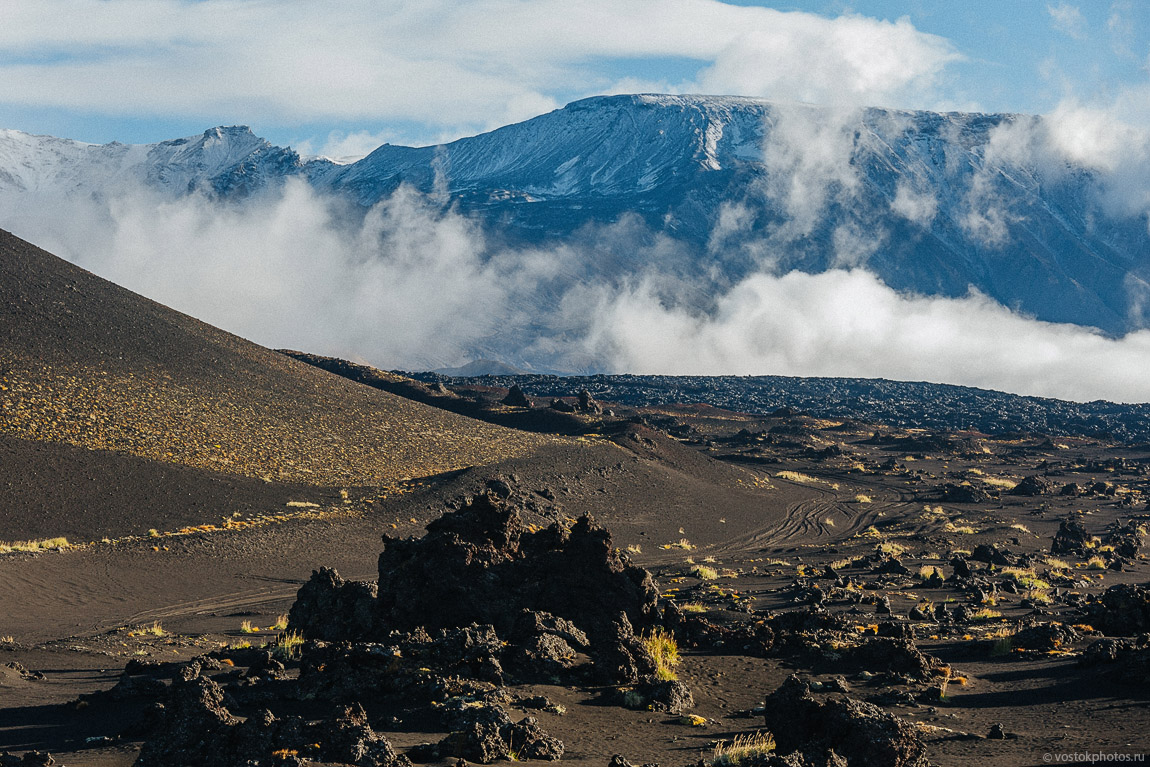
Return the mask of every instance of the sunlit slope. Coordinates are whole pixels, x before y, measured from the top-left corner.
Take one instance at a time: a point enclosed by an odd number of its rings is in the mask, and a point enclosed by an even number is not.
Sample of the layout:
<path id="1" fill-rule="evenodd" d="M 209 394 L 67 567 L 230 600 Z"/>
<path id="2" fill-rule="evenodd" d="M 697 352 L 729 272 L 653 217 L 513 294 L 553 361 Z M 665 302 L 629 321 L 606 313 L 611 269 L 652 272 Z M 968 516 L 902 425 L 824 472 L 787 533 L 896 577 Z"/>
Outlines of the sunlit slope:
<path id="1" fill-rule="evenodd" d="M 481 423 L 362 386 L 285 357 L 125 290 L 0 230 L 0 432 L 19 437 L 67 443 L 254 477 L 327 485 L 384 484 L 530 453 L 547 439 Z"/>

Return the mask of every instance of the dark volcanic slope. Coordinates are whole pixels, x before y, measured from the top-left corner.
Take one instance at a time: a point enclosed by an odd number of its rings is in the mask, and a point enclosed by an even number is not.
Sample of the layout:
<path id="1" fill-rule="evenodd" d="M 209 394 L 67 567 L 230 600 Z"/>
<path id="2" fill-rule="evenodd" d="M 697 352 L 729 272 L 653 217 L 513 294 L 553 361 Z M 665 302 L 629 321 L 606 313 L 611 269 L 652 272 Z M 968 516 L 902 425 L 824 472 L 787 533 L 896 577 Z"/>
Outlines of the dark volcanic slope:
<path id="1" fill-rule="evenodd" d="M 546 439 L 484 424 L 364 387 L 287 358 L 131 293 L 8 234 L 0 231 L 0 435 L 113 450 L 146 458 L 256 478 L 321 485 L 380 485 L 530 453 Z"/>
<path id="2" fill-rule="evenodd" d="M 222 517 L 258 515 L 271 510 L 283 510 L 287 501 L 340 501 L 337 491 L 299 485 L 271 482 L 99 450 L 91 450 L 62 443 L 26 440 L 0 434 L 0 540 L 34 540 L 63 536 L 75 543 L 128 534 L 141 535 L 154 526 L 169 530 L 208 523 L 220 523 Z"/>
<path id="3" fill-rule="evenodd" d="M 573 377 L 530 375 L 453 378 L 433 373 L 404 373 L 410 377 L 429 382 L 440 381 L 450 386 L 491 386 L 507 388 L 517 383 L 530 397 L 570 397 L 585 388 L 600 400 L 636 407 L 689 403 L 702 403 L 739 412 L 768 414 L 783 406 L 805 410 L 821 416 L 884 423 L 896 427 L 979 431 L 990 434 L 1025 432 L 1059 435 L 1109 437 L 1125 442 L 1150 441 L 1150 404 L 1121 404 L 1103 401 L 1079 403 L 1047 398 L 1023 396 L 962 386 L 877 379 L 831 378 L 800 378 L 780 376 L 712 376 L 604 375 Z"/>

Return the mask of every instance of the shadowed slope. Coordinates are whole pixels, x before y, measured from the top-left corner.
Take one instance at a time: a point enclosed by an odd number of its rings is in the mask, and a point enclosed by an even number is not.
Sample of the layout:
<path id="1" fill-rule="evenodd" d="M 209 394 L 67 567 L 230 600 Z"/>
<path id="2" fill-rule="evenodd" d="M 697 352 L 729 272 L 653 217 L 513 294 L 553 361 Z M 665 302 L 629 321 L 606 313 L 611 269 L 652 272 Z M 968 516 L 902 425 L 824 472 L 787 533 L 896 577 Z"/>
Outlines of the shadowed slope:
<path id="1" fill-rule="evenodd" d="M 259 478 L 322 485 L 386 485 L 400 480 L 528 454 L 546 439 L 472 421 L 365 387 L 297 362 L 174 311 L 99 278 L 5 232 L 0 233 L 0 434 L 114 450 L 142 457 Z"/>

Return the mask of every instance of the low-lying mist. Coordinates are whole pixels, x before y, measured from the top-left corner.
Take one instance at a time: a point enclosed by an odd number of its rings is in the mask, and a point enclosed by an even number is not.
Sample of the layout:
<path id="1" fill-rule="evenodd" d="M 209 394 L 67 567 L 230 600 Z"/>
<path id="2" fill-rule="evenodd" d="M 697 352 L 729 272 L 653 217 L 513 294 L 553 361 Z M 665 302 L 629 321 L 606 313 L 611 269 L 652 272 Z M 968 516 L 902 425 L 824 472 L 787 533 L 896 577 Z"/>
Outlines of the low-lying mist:
<path id="1" fill-rule="evenodd" d="M 873 377 L 950 383 L 1076 400 L 1108 399 L 1129 402 L 1150 400 L 1150 381 L 1143 372 L 1150 355 L 1150 330 L 1113 339 L 1087 328 L 1034 321 L 973 292 L 962 299 L 900 295 L 863 268 L 838 269 L 819 274 L 757 272 L 713 294 L 707 302 L 677 298 L 697 289 L 660 270 L 659 248 L 673 247 L 665 239 L 633 236 L 627 226 L 614 227 L 590 247 L 568 243 L 546 248 L 497 247 L 477 223 L 425 196 L 404 188 L 363 214 L 294 180 L 282 188 L 239 203 L 222 203 L 197 194 L 170 200 L 139 189 L 99 198 L 44 198 L 25 193 L 0 199 L 0 226 L 99 275 L 167 305 L 262 344 L 350 358 L 388 369 L 433 369 L 487 357 L 546 370 L 708 375 L 733 374 Z M 611 259 L 643 265 L 611 279 L 583 279 Z"/>

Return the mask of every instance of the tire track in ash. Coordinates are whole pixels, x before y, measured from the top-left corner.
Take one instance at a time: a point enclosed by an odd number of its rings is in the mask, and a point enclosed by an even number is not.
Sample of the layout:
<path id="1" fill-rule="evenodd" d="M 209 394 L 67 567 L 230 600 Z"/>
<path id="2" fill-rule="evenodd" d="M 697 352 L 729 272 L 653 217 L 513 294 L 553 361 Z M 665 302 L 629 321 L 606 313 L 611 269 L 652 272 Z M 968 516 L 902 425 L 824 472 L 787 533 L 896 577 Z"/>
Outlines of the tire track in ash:
<path id="1" fill-rule="evenodd" d="M 127 624 L 145 623 L 150 621 L 175 618 L 191 615 L 199 615 L 226 610 L 235 610 L 288 599 L 294 599 L 304 580 L 285 580 L 282 584 L 242 590 L 184 602 L 175 603 L 138 612 L 123 621 Z M 362 578 L 351 577 L 347 580 L 361 580 L 374 579 L 376 572 Z"/>
<path id="2" fill-rule="evenodd" d="M 899 519 L 916 510 L 918 505 L 912 501 L 914 493 L 883 484 L 836 477 L 844 481 L 881 491 L 883 495 L 894 496 L 892 500 L 867 503 L 854 502 L 854 493 L 846 494 L 832 488 L 803 483 L 792 483 L 817 492 L 818 496 L 789 504 L 783 517 L 708 548 L 715 553 L 726 554 L 742 553 L 750 550 L 764 550 L 799 541 L 831 542 L 853 536 L 884 518 Z"/>

